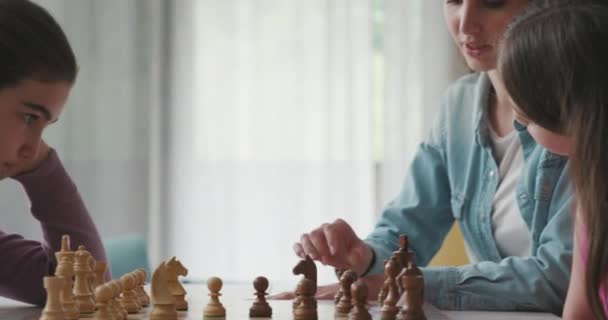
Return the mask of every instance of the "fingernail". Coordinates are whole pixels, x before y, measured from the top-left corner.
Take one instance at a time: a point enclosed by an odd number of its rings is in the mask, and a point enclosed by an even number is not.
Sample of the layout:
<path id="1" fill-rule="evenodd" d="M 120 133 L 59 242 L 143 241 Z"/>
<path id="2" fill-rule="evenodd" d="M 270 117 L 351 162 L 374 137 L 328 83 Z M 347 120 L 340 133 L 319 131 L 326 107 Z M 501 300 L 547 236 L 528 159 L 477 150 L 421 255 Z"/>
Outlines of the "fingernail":
<path id="1" fill-rule="evenodd" d="M 331 255 L 335 255 L 336 253 L 336 251 L 334 247 L 332 246 L 330 246 L 329 249 L 330 249 L 330 253 Z"/>

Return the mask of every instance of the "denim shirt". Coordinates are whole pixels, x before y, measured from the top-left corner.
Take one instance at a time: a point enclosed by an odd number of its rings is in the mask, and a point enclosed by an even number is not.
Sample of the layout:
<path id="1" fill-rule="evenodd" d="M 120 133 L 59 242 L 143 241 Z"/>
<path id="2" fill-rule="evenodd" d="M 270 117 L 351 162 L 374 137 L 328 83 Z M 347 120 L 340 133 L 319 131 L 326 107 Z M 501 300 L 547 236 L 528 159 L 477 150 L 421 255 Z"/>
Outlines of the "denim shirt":
<path id="1" fill-rule="evenodd" d="M 516 200 L 522 216 L 530 231 L 532 243 L 530 255 L 526 257 L 501 256 L 492 233 L 492 204 L 499 177 L 497 164 L 492 155 L 491 143 L 488 132 L 487 103 L 491 86 L 487 73 L 478 73 L 465 76 L 452 85 L 445 94 L 440 115 L 429 136 L 419 147 L 397 198 L 388 204 L 373 231 L 365 240 L 377 256 L 369 274 L 381 273 L 383 261 L 398 249 L 398 234 L 408 234 L 410 249 L 415 252 L 415 262 L 420 266 L 426 266 L 438 250 L 454 222 L 459 224 L 466 242 L 480 262 L 459 267 L 420 267 L 424 275 L 426 301 L 444 309 L 508 310 L 531 310 L 561 313 L 568 288 L 572 255 L 572 224 L 571 209 L 574 199 L 567 172 L 568 158 L 556 155 L 537 145 L 524 126 L 514 122 L 522 146 L 525 164 L 516 189 Z"/>

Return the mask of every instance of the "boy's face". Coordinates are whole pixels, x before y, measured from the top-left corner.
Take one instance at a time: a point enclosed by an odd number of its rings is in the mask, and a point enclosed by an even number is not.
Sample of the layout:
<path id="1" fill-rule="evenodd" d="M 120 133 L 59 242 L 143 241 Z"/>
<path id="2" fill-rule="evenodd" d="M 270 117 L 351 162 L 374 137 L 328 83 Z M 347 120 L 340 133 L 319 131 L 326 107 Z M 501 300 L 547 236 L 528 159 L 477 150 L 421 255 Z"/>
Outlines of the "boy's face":
<path id="1" fill-rule="evenodd" d="M 36 168 L 46 155 L 39 152 L 43 130 L 50 124 L 57 121 L 63 109 L 71 88 L 70 84 L 63 82 L 43 82 L 32 80 L 23 80 L 16 86 L 0 89 L 0 179 L 16 175 Z"/>

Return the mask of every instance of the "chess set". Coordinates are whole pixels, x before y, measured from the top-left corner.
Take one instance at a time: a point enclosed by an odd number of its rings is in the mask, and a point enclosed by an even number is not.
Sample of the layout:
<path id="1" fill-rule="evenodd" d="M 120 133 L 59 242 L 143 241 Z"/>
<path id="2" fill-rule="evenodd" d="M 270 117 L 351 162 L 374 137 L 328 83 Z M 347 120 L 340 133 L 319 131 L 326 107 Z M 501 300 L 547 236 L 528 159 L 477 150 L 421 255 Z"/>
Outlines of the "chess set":
<path id="1" fill-rule="evenodd" d="M 65 235 L 62 239 L 61 250 L 55 253 L 58 263 L 54 276 L 45 277 L 43 283 L 47 293 L 47 301 L 39 319 L 44 320 L 77 319 L 118 320 L 129 319 L 129 315 L 143 314 L 143 308 L 149 308 L 145 312 L 150 320 L 177 320 L 181 317 L 177 311 L 188 311 L 189 305 L 185 297 L 187 293 L 178 278 L 187 275 L 188 271 L 175 257 L 159 265 L 154 271 L 151 278 L 149 295 L 144 289 L 145 280 L 147 276 L 145 269 L 137 269 L 114 280 L 105 282 L 104 275 L 107 270 L 107 264 L 102 261 L 95 261 L 84 246 L 79 246 L 77 251 L 71 251 L 69 236 Z M 381 319 L 392 320 L 426 320 L 423 308 L 423 296 L 424 280 L 421 272 L 416 266 L 413 259 L 413 253 L 408 251 L 408 241 L 406 236 L 402 235 L 399 242 L 399 248 L 384 264 L 385 279 L 377 299 L 381 314 Z M 334 317 L 355 320 L 372 319 L 369 309 L 370 299 L 367 285 L 351 270 L 336 270 L 336 275 L 341 285 L 334 298 Z M 293 268 L 294 275 L 303 275 L 295 290 L 296 297 L 291 304 L 293 320 L 318 320 L 317 303 L 315 296 L 317 288 L 317 271 L 315 263 L 310 257 L 299 261 Z M 207 280 L 209 300 L 202 310 L 202 319 L 226 318 L 226 310 L 220 299 L 223 282 L 220 278 L 212 277 Z M 269 282 L 267 278 L 259 276 L 254 280 L 255 298 L 249 310 L 249 318 L 272 318 L 272 308 L 266 298 Z"/>

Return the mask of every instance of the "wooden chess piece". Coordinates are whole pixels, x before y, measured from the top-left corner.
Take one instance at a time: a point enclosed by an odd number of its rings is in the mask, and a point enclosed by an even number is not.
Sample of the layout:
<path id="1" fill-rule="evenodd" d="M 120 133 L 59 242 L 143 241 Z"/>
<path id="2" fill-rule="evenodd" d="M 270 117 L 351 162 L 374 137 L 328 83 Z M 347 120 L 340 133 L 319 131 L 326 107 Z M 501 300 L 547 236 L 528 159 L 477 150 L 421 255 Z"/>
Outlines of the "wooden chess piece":
<path id="1" fill-rule="evenodd" d="M 188 270 L 182 265 L 180 261 L 173 257 L 167 264 L 168 279 L 168 283 L 169 289 L 175 300 L 176 310 L 183 311 L 188 310 L 188 302 L 184 299 L 187 293 L 182 285 L 178 280 L 178 276 L 187 276 Z"/>
<path id="2" fill-rule="evenodd" d="M 385 275 L 385 280 L 378 295 L 378 303 L 381 307 L 386 297 L 388 293 L 388 288 L 386 278 L 386 268 L 387 264 L 390 259 L 388 260 L 384 260 L 383 263 L 383 268 Z"/>
<path id="3" fill-rule="evenodd" d="M 41 315 L 40 320 L 63 320 L 65 319 L 62 305 L 60 299 L 60 295 L 62 290 L 64 286 L 64 279 L 61 277 L 49 276 L 45 276 L 43 280 L 44 287 L 47 293 L 47 298 L 46 303 Z"/>
<path id="4" fill-rule="evenodd" d="M 90 273 L 89 262 L 89 258 L 90 254 L 86 251 L 85 247 L 81 245 L 75 253 L 75 262 L 74 266 L 75 280 L 73 292 L 76 303 L 81 315 L 84 314 L 93 314 L 95 307 L 89 285 L 88 281 Z"/>
<path id="5" fill-rule="evenodd" d="M 312 259 L 308 255 L 306 258 L 299 261 L 294 267 L 292 271 L 294 275 L 302 275 L 305 277 L 302 279 L 308 279 L 313 285 L 313 297 L 316 293 L 317 287 L 317 270 L 316 265 Z M 299 306 L 301 302 L 301 298 L 298 292 L 297 287 L 295 291 L 296 297 L 292 304 L 293 310 Z M 316 299 L 315 301 L 315 307 L 316 305 Z"/>
<path id="6" fill-rule="evenodd" d="M 362 281 L 358 280 L 351 285 L 351 289 L 352 301 L 353 306 L 348 315 L 349 320 L 372 320 L 371 314 L 369 312 L 366 305 L 368 296 L 368 288 L 366 284 Z"/>
<path id="7" fill-rule="evenodd" d="M 396 319 L 396 316 L 400 309 L 396 306 L 399 299 L 399 291 L 397 283 L 397 278 L 399 271 L 399 264 L 396 259 L 389 259 L 385 265 L 385 280 L 384 285 L 387 289 L 387 293 L 382 305 L 381 310 L 381 319 L 386 320 L 392 320 Z"/>
<path id="8" fill-rule="evenodd" d="M 253 285 L 256 292 L 256 299 L 250 309 L 249 314 L 250 317 L 259 317 L 270 318 L 272 315 L 272 310 L 265 297 L 267 295 L 266 291 L 269 285 L 268 280 L 264 277 L 261 276 L 254 279 Z"/>
<path id="9" fill-rule="evenodd" d="M 94 262 L 93 271 L 94 277 L 95 275 L 91 288 L 93 292 L 96 288 L 96 287 L 105 283 L 105 274 L 107 270 L 108 266 L 106 261 L 97 261 L 93 260 Z"/>
<path id="10" fill-rule="evenodd" d="M 121 319 L 126 320 L 128 316 L 128 312 L 120 302 L 119 299 L 124 290 L 120 281 L 116 280 L 113 280 L 108 283 L 110 287 L 114 290 L 115 295 L 111 301 L 111 303 L 114 307 L 117 313 L 117 319 Z"/>
<path id="11" fill-rule="evenodd" d="M 393 258 L 397 260 L 397 266 L 399 270 L 399 274 L 400 272 L 401 274 L 406 267 L 408 262 L 407 263 L 409 256 L 409 244 L 408 237 L 405 235 L 400 235 L 399 240 L 399 249 L 393 252 L 391 258 Z"/>
<path id="12" fill-rule="evenodd" d="M 403 304 L 398 316 L 397 320 L 427 320 L 423 310 L 424 296 L 424 281 L 422 272 L 416 266 L 413 259 L 410 259 L 406 270 L 400 278 L 400 280 L 403 290 Z"/>
<path id="13" fill-rule="evenodd" d="M 108 311 L 111 316 L 112 319 L 117 320 L 122 320 L 122 316 L 118 310 L 114 301 L 115 298 L 117 293 L 116 292 L 115 288 L 112 286 L 111 282 L 108 282 L 104 285 L 109 288 L 112 292 L 111 298 L 106 302 Z"/>
<path id="14" fill-rule="evenodd" d="M 174 299 L 169 290 L 167 285 L 166 270 L 166 265 L 163 261 L 156 269 L 153 274 L 151 284 L 151 289 L 153 309 L 150 315 L 150 320 L 178 320 L 178 314 L 175 308 Z"/>
<path id="15" fill-rule="evenodd" d="M 343 269 L 335 268 L 334 271 L 338 281 L 340 281 L 340 279 L 342 275 L 346 269 Z M 336 293 L 334 297 L 334 304 L 337 304 L 342 296 L 342 290 L 339 289 Z"/>
<path id="16" fill-rule="evenodd" d="M 342 297 L 338 303 L 335 307 L 335 317 L 346 317 L 350 311 L 352 307 L 352 298 L 350 290 L 351 286 L 357 279 L 357 274 L 353 271 L 349 269 L 345 271 L 342 275 L 340 279 L 340 284 L 342 292 Z"/>
<path id="17" fill-rule="evenodd" d="M 55 276 L 61 276 L 64 280 L 64 286 L 61 292 L 60 300 L 62 304 L 64 312 L 64 316 L 66 320 L 75 320 L 80 318 L 80 312 L 78 309 L 72 293 L 74 270 L 73 271 L 74 263 L 74 253 L 70 248 L 70 240 L 68 235 L 64 235 L 62 238 L 62 245 L 61 250 L 55 253 L 56 259 L 58 262 L 55 272 Z"/>
<path id="18" fill-rule="evenodd" d="M 209 303 L 205 307 L 203 311 L 203 317 L 225 317 L 226 313 L 225 309 L 219 300 L 219 296 L 221 296 L 220 290 L 221 290 L 223 284 L 221 279 L 217 277 L 212 277 L 207 280 L 207 285 L 210 292 L 209 294 L 210 298 Z"/>
<path id="19" fill-rule="evenodd" d="M 401 266 L 401 268 L 405 268 L 407 266 L 408 262 L 409 242 L 407 235 L 403 234 L 399 236 L 399 251 L 398 249 L 400 261 L 399 262 Z"/>
<path id="20" fill-rule="evenodd" d="M 139 298 L 139 302 L 142 307 L 148 307 L 150 303 L 150 297 L 146 292 L 143 287 L 144 287 L 147 277 L 147 273 L 145 269 L 141 268 L 140 268 L 136 270 L 136 274 L 138 281 L 135 289 L 137 293 Z"/>
<path id="21" fill-rule="evenodd" d="M 114 292 L 110 286 L 104 284 L 97 287 L 95 291 L 96 309 L 94 320 L 113 320 L 115 319 L 114 315 L 110 312 L 109 308 L 109 302 L 114 296 Z"/>
<path id="22" fill-rule="evenodd" d="M 314 295 L 316 290 L 316 286 L 314 282 L 310 279 L 304 278 L 299 282 L 298 286 L 298 290 L 300 293 L 301 301 L 298 307 L 294 311 L 294 320 L 317 320 L 318 317 L 317 312 L 316 299 L 315 301 Z"/>
<path id="23" fill-rule="evenodd" d="M 120 281 L 123 287 L 123 290 L 121 302 L 122 305 L 126 310 L 129 314 L 135 314 L 139 312 L 141 308 L 137 294 L 134 289 L 136 286 L 136 275 L 130 273 L 122 276 L 119 281 Z"/>

